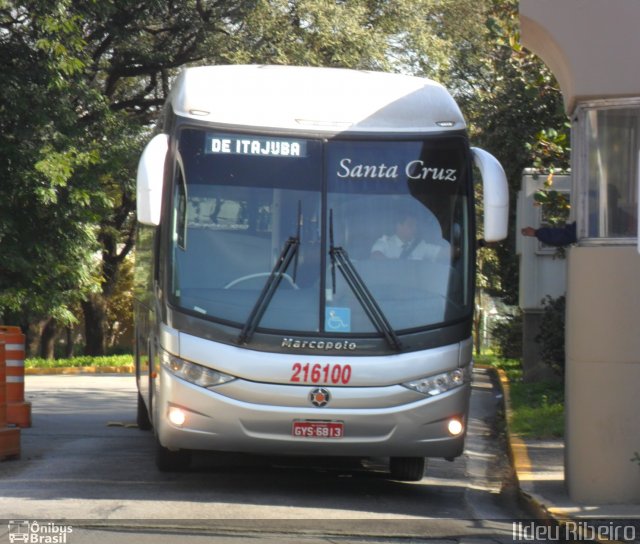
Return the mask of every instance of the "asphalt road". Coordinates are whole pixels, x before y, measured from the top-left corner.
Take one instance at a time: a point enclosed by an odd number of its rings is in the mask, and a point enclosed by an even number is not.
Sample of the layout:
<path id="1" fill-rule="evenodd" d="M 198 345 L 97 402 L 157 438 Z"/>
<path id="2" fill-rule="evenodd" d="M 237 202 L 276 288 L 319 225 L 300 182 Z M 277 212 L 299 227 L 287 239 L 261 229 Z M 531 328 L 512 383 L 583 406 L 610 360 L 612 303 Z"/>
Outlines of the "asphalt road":
<path id="1" fill-rule="evenodd" d="M 236 455 L 198 455 L 190 472 L 169 474 L 155 470 L 153 433 L 140 431 L 135 425 L 135 379 L 131 376 L 27 376 L 27 399 L 33 403 L 33 427 L 22 431 L 22 459 L 0 463 L 0 520 L 0 544 L 18 530 L 9 521 L 31 521 L 73 529 L 61 544 L 151 542 L 261 542 L 393 542 L 512 542 L 512 520 L 523 518 L 516 508 L 510 472 L 501 437 L 496 428 L 499 395 L 483 371 L 475 371 L 469 432 L 465 454 L 453 462 L 436 459 L 429 462 L 425 479 L 412 484 L 388 480 L 383 459 L 375 459 L 359 464 Z"/>

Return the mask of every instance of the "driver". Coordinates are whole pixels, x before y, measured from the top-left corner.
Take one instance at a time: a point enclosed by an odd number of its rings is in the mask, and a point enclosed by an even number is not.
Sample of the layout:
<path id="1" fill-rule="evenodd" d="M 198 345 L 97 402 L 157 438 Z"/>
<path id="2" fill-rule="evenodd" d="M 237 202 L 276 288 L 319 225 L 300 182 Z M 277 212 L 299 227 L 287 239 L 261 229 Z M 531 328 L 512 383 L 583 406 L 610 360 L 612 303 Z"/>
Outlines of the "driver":
<path id="1" fill-rule="evenodd" d="M 448 257 L 450 249 L 449 244 L 441 238 L 427 242 L 418 234 L 418 223 L 417 214 L 401 211 L 396 214 L 394 233 L 390 235 L 383 235 L 375 241 L 371 249 L 371 258 L 376 259 L 384 259 L 435 260 L 441 257 Z M 439 226 L 434 216 L 434 223 Z"/>

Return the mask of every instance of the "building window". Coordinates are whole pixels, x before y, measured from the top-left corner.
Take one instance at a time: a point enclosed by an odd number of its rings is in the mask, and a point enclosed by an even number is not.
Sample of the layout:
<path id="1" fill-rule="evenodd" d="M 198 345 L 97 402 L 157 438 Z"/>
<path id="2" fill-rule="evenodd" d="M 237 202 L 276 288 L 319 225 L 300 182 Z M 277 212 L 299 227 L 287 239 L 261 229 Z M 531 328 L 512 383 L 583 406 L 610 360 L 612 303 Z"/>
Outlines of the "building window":
<path id="1" fill-rule="evenodd" d="M 578 218 L 581 239 L 615 239 L 621 243 L 633 243 L 637 235 L 637 207 L 640 146 L 640 101 L 621 100 L 618 104 L 613 102 L 584 104 L 578 107 L 578 148 L 583 151 L 574 155 L 579 163 L 574 167 L 580 173 L 578 182 L 582 199 L 581 214 Z"/>

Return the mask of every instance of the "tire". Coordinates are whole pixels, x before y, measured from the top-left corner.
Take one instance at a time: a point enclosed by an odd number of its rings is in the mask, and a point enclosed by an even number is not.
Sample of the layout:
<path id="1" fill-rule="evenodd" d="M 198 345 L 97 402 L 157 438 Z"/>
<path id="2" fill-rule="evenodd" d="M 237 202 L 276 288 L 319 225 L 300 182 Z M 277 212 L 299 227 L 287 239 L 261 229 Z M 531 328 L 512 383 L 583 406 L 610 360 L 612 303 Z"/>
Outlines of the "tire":
<path id="1" fill-rule="evenodd" d="M 392 479 L 402 481 L 420 481 L 424 476 L 426 465 L 426 459 L 423 457 L 391 457 L 389 466 Z"/>
<path id="2" fill-rule="evenodd" d="M 173 451 L 162 446 L 156 438 L 156 455 L 155 459 L 158 470 L 162 472 L 182 472 L 188 470 L 191 464 L 191 452 L 187 450 L 181 450 Z"/>
<path id="3" fill-rule="evenodd" d="M 147 431 L 152 429 L 152 423 L 149 417 L 147 409 L 141 394 L 138 391 L 137 398 L 137 425 L 140 430 Z"/>

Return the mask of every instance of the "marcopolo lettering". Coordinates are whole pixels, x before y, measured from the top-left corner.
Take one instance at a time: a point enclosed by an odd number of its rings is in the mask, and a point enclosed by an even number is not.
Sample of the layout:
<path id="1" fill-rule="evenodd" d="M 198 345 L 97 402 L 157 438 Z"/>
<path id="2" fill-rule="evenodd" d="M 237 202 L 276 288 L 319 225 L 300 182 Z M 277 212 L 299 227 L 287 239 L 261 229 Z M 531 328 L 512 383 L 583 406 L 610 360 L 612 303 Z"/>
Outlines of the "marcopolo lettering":
<path id="1" fill-rule="evenodd" d="M 332 342 L 332 341 L 297 339 L 284 337 L 282 340 L 281 347 L 292 349 L 304 349 L 330 351 L 353 351 L 357 349 L 357 342 L 341 341 Z"/>

